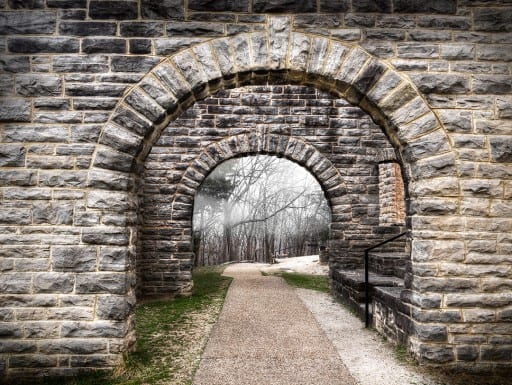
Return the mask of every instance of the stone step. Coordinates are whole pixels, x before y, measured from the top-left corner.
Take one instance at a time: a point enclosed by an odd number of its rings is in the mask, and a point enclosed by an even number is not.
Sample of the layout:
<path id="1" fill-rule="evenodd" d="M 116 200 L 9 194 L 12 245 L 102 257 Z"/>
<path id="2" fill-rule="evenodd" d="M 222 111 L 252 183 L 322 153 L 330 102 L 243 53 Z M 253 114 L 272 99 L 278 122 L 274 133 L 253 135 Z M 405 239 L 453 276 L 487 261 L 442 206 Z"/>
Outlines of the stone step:
<path id="1" fill-rule="evenodd" d="M 395 276 L 403 279 L 405 274 L 405 267 L 407 262 L 409 258 L 407 254 L 403 253 L 393 252 L 370 252 L 369 255 L 369 271 L 375 273 L 386 276 Z"/>
<path id="2" fill-rule="evenodd" d="M 355 301 L 360 303 L 365 301 L 365 294 L 364 269 L 357 269 L 355 270 L 339 270 L 333 273 L 336 275 L 336 281 L 341 284 L 343 288 L 350 296 Z M 369 276 L 369 280 L 371 291 L 372 292 L 374 286 L 385 287 L 403 287 L 404 283 L 402 278 L 370 272 Z"/>

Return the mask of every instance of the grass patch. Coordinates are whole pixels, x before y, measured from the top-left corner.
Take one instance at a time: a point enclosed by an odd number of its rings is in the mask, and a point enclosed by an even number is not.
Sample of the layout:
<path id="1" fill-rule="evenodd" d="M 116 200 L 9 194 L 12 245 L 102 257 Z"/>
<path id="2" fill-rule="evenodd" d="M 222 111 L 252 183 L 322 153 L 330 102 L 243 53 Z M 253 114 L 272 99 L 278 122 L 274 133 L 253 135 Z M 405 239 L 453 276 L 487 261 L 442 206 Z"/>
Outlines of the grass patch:
<path id="1" fill-rule="evenodd" d="M 197 268 L 193 273 L 194 285 L 193 294 L 189 297 L 181 297 L 170 300 L 158 300 L 139 304 L 136 308 L 136 329 L 137 341 L 136 350 L 126 355 L 123 365 L 115 369 L 113 373 L 91 373 L 71 378 L 51 379 L 42 379 L 38 382 L 31 381 L 30 384 L 54 385 L 131 385 L 167 384 L 180 385 L 191 384 L 192 378 L 196 370 L 211 327 L 216 321 L 222 307 L 227 290 L 232 279 L 222 276 L 223 267 L 209 267 L 207 268 Z"/>
<path id="2" fill-rule="evenodd" d="M 314 275 L 308 274 L 294 273 L 289 273 L 283 272 L 275 274 L 281 277 L 289 284 L 294 287 L 303 288 L 328 293 L 330 292 L 329 287 L 329 281 L 327 276 Z"/>

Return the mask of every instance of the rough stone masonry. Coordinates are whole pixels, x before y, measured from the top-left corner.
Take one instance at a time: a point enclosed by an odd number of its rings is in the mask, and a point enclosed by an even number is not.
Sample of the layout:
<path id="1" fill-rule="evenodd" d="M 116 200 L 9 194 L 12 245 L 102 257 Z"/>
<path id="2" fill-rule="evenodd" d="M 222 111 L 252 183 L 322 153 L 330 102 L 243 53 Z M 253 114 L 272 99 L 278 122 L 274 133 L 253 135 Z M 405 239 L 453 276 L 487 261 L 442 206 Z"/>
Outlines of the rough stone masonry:
<path id="1" fill-rule="evenodd" d="M 196 188 L 216 165 L 232 157 L 263 153 L 285 157 L 306 167 L 319 180 L 332 209 L 330 260 L 331 278 L 337 269 L 360 266 L 360 252 L 371 243 L 385 238 L 402 226 L 380 219 L 380 198 L 390 192 L 379 191 L 379 168 L 388 163 L 399 163 L 404 180 L 410 260 L 400 298 L 407 348 L 419 362 L 463 370 L 482 371 L 511 370 L 512 361 L 512 4 L 506 0 L 303 0 L 222 0 L 0 0 L 0 371 L 2 378 L 32 375 L 72 375 L 79 371 L 112 368 L 135 343 L 133 309 L 137 296 L 187 294 L 191 287 L 191 215 Z"/>

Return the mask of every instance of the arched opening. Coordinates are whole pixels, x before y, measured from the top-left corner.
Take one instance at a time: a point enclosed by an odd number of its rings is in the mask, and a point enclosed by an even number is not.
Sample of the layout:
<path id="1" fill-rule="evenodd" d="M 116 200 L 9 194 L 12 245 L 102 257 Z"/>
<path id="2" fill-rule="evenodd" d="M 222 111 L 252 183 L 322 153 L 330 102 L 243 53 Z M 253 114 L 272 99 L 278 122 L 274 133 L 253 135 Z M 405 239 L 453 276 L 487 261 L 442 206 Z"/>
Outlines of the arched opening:
<path id="1" fill-rule="evenodd" d="M 282 84 L 309 85 L 321 90 L 327 90 L 367 113 L 402 167 L 409 193 L 407 225 L 411 226 L 413 241 L 410 269 L 399 301 L 407 307 L 407 334 L 409 347 L 421 356 L 427 351 L 445 350 L 449 356 L 454 350 L 438 339 L 436 328 L 428 328 L 419 336 L 413 326 L 418 323 L 411 311 L 410 306 L 423 306 L 421 298 L 430 296 L 421 284 L 421 269 L 416 259 L 434 259 L 435 243 L 429 230 L 436 231 L 438 222 L 450 221 L 457 212 L 451 209 L 453 185 L 458 185 L 456 158 L 443 126 L 411 82 L 386 64 L 372 57 L 361 49 L 321 37 L 291 31 L 288 17 L 269 18 L 269 31 L 213 40 L 183 51 L 162 62 L 123 98 L 108 124 L 102 130 L 89 174 L 89 186 L 95 189 L 124 190 L 119 196 L 133 202 L 133 187 L 141 187 L 138 177 L 165 128 L 197 101 L 220 90 L 254 84 Z M 180 167 L 185 171 L 182 177 L 176 176 L 174 195 L 156 214 L 172 213 L 165 226 L 148 227 L 143 223 L 135 240 L 139 245 L 149 241 L 144 235 L 150 235 L 149 243 L 167 245 L 162 248 L 150 245 L 148 254 L 138 253 L 138 277 L 152 282 L 146 294 L 176 294 L 190 289 L 190 273 L 193 259 L 191 221 L 195 191 L 205 177 L 217 164 L 237 154 L 280 153 L 306 166 L 325 186 L 326 196 L 332 201 L 333 213 L 331 231 L 333 238 L 331 245 L 338 253 L 330 253 L 329 257 L 332 280 L 340 270 L 361 267 L 361 252 L 367 244 L 383 237 L 383 232 L 367 231 L 363 239 L 360 229 L 354 231 L 350 227 L 355 223 L 357 227 L 373 226 L 374 222 L 362 220 L 368 210 L 353 210 L 353 199 L 361 193 L 348 190 L 347 175 L 332 165 L 322 152 L 325 148 L 321 143 L 319 148 L 309 145 L 307 130 L 295 136 L 268 132 L 264 126 L 256 125 L 256 129 L 230 132 L 227 138 L 197 142 L 195 147 L 184 138 L 181 147 L 197 149 L 190 153 L 183 151 L 187 160 Z M 360 184 L 370 188 L 378 183 L 378 163 Z M 157 261 L 158 270 L 145 268 L 144 261 Z M 367 202 L 378 212 L 378 198 Z M 133 227 L 128 227 L 132 234 L 138 231 Z M 181 138 L 177 129 L 173 137 Z M 358 220 L 351 219 L 355 212 Z M 177 265 L 179 275 L 174 274 Z"/>
<path id="2" fill-rule="evenodd" d="M 193 231 L 194 266 L 205 266 L 233 262 L 249 262 L 272 263 L 278 258 L 318 254 L 320 246 L 325 246 L 329 238 L 329 228 L 331 220 L 330 209 L 321 187 L 312 175 L 305 169 L 286 159 L 265 155 L 257 155 L 227 160 L 215 168 L 202 183 L 197 192 L 194 202 Z"/>

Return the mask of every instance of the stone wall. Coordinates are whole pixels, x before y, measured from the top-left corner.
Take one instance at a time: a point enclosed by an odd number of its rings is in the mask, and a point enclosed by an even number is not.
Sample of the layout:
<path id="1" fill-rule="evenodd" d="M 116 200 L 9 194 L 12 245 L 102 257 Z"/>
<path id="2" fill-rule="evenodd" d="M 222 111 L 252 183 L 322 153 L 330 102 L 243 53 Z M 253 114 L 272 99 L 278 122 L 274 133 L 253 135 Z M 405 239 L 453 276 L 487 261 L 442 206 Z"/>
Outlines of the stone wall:
<path id="1" fill-rule="evenodd" d="M 282 84 L 305 85 L 326 91 L 364 110 L 386 135 L 403 167 L 409 199 L 406 223 L 411 235 L 411 264 L 401 299 L 411 308 L 408 348 L 420 362 L 474 370 L 496 370 L 512 366 L 511 288 L 512 218 L 512 122 L 511 29 L 512 8 L 507 1 L 452 0 L 322 1 L 193 1 L 0 0 L 0 202 L 0 371 L 8 375 L 71 374 L 83 369 L 111 367 L 133 343 L 133 307 L 135 295 L 137 245 L 141 243 L 137 219 L 144 161 L 165 128 L 192 105 L 219 90 L 255 84 Z M 214 165 L 232 155 L 227 137 L 205 147 L 198 159 L 190 160 L 185 177 L 178 185 L 172 231 L 189 242 L 190 210 L 194 189 Z M 281 142 L 267 140 L 264 132 L 256 132 L 243 143 L 247 152 L 276 152 Z M 318 151 L 296 151 L 289 146 L 280 151 L 299 163 L 311 164 Z M 344 204 L 342 190 L 351 188 L 339 178 L 339 200 L 330 199 L 333 206 Z M 165 279 L 170 260 L 163 259 L 159 267 Z M 309 149 L 301 137 L 290 142 Z M 332 168 L 322 156 L 321 167 Z M 333 257 L 332 270 L 342 261 Z M 235 140 L 234 150 L 241 152 L 242 146 Z M 344 227 L 336 234 L 344 238 Z"/>
<path id="2" fill-rule="evenodd" d="M 279 85 L 275 86 L 251 86 L 229 90 L 222 90 L 190 107 L 177 119 L 165 128 L 146 159 L 141 192 L 142 231 L 138 263 L 141 272 L 140 277 L 141 295 L 150 295 L 181 291 L 189 287 L 188 282 L 181 279 L 180 270 L 189 271 L 191 267 L 191 258 L 173 258 L 168 263 L 169 269 L 167 279 L 162 276 L 161 269 L 155 269 L 154 265 L 170 259 L 171 254 L 190 249 L 190 245 L 184 242 L 183 234 L 175 234 L 172 229 L 172 220 L 176 206 L 175 199 L 177 188 L 192 160 L 197 159 L 207 146 L 224 138 L 234 138 L 256 132 L 262 135 L 281 137 L 285 140 L 299 140 L 314 149 L 332 165 L 332 171 L 313 170 L 315 165 L 299 161 L 317 177 L 331 202 L 332 214 L 330 249 L 337 267 L 351 268 L 362 265 L 362 250 L 383 240 L 391 232 L 388 226 L 379 227 L 379 184 L 378 161 L 386 157 L 396 159 L 392 147 L 380 128 L 361 109 L 321 91 L 302 86 Z M 346 188 L 334 194 L 331 190 L 333 173 L 337 174 Z M 232 156 L 250 155 L 250 151 L 232 148 Z M 269 151 L 270 155 L 291 157 L 291 153 L 287 153 L 283 150 Z M 185 234 L 191 234 L 191 216 L 189 212 L 183 219 L 187 221 L 189 227 L 183 230 Z M 170 275 L 174 276 L 176 285 L 169 285 Z M 192 202 L 183 203 L 192 211 Z"/>
<path id="3" fill-rule="evenodd" d="M 379 183 L 378 189 L 379 193 L 379 223 L 382 225 L 397 225 L 404 224 L 405 218 L 405 200 L 404 185 L 400 165 L 395 162 L 388 162 L 386 163 L 380 163 L 378 167 Z"/>

